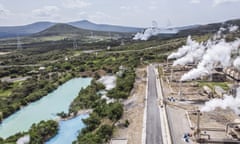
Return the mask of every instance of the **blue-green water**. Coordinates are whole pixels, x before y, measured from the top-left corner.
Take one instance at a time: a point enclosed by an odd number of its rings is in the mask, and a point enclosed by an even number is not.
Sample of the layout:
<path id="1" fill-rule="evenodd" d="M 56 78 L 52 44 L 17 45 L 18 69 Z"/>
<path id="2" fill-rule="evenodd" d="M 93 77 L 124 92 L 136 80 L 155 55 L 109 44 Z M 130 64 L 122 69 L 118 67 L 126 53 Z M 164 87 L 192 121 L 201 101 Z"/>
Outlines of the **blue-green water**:
<path id="1" fill-rule="evenodd" d="M 57 135 L 49 141 L 45 143 L 48 144 L 72 144 L 73 141 L 76 140 L 78 135 L 81 130 L 81 129 L 85 127 L 84 122 L 83 124 L 82 119 L 86 118 L 89 116 L 87 115 L 80 115 L 72 119 L 65 121 L 60 121 L 59 124 L 60 128 Z"/>
<path id="2" fill-rule="evenodd" d="M 33 123 L 37 123 L 43 120 L 55 119 L 57 118 L 56 114 L 63 111 L 67 113 L 70 105 L 70 104 L 73 100 L 78 94 L 82 87 L 83 88 L 84 88 L 89 85 L 92 79 L 90 78 L 76 78 L 71 80 L 70 80 L 57 88 L 56 90 L 41 99 L 36 102 L 30 104 L 14 114 L 4 120 L 0 126 L 0 137 L 6 138 L 18 132 L 26 131 L 30 128 Z"/>

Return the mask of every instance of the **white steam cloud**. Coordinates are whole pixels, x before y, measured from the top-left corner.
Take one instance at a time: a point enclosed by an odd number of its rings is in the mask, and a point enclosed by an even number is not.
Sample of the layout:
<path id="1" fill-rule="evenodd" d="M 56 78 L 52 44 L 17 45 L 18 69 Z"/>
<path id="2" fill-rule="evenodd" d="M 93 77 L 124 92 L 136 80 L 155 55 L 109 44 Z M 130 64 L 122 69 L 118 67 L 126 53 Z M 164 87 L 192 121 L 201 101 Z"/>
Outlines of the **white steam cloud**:
<path id="1" fill-rule="evenodd" d="M 98 80 L 100 82 L 105 85 L 106 89 L 106 90 L 110 90 L 116 87 L 116 76 L 104 76 Z"/>
<path id="2" fill-rule="evenodd" d="M 229 32 L 234 32 L 238 31 L 239 27 L 240 26 L 233 25 L 229 27 Z"/>
<path id="3" fill-rule="evenodd" d="M 226 28 L 221 27 L 217 33 L 210 39 L 207 42 L 203 43 L 199 43 L 191 39 L 191 35 L 187 39 L 186 45 L 183 46 L 179 48 L 177 52 L 175 52 L 168 56 L 168 59 L 177 59 L 173 62 L 173 66 L 175 66 L 179 65 L 184 66 L 188 64 L 198 64 L 196 68 L 183 75 L 180 80 L 183 81 L 191 80 L 196 79 L 202 76 L 209 75 L 215 67 L 224 67 L 222 68 L 229 66 L 231 63 L 231 53 L 233 50 L 237 50 L 240 45 L 240 39 L 238 39 L 232 42 L 225 42 L 223 32 L 229 31 L 230 32 L 237 30 L 238 26 L 233 26 L 231 25 L 230 27 Z M 236 59 L 235 63 L 240 63 Z M 236 67 L 240 67 L 236 65 Z"/>
<path id="4" fill-rule="evenodd" d="M 30 141 L 30 137 L 31 136 L 27 135 L 23 137 L 22 137 L 17 140 L 16 144 L 28 144 Z"/>
<path id="5" fill-rule="evenodd" d="M 197 68 L 193 69 L 187 73 L 182 76 L 181 81 L 185 81 L 199 78 L 199 77 L 210 74 L 211 72 L 216 66 L 225 67 L 229 66 L 231 63 L 230 64 L 231 56 L 231 52 L 232 50 L 236 50 L 240 45 L 240 41 L 238 38 L 236 41 L 229 43 L 228 43 L 223 40 L 222 40 L 218 43 L 210 47 L 206 52 L 201 61 L 198 65 Z"/>
<path id="6" fill-rule="evenodd" d="M 133 40 L 142 40 L 146 41 L 147 40 L 153 36 L 156 36 L 160 34 L 174 34 L 178 33 L 178 30 L 174 29 L 164 29 L 156 28 L 152 27 L 154 28 L 148 28 L 142 33 L 138 33 L 134 36 Z"/>
<path id="7" fill-rule="evenodd" d="M 202 45 L 204 44 L 199 44 L 199 43 L 195 41 L 191 41 L 191 43 L 189 43 L 188 47 L 190 47 L 190 49 L 185 56 L 184 56 L 180 58 L 175 61 L 174 60 L 173 66 L 175 66 L 179 65 L 183 66 L 188 64 L 197 63 L 201 60 L 203 55 L 204 55 L 205 51 L 206 48 Z"/>
<path id="8" fill-rule="evenodd" d="M 168 56 L 168 59 L 176 59 L 180 58 L 184 56 L 194 48 L 196 48 L 196 44 L 197 45 L 195 41 L 192 40 L 191 36 L 188 36 L 187 40 L 186 45 L 183 46 L 179 48 L 177 52 L 175 52 Z"/>
<path id="9" fill-rule="evenodd" d="M 213 35 L 213 41 L 215 42 L 219 42 L 217 41 L 224 37 L 223 32 L 224 32 L 228 29 L 221 27 L 218 32 Z"/>
<path id="10" fill-rule="evenodd" d="M 240 57 L 238 57 L 234 60 L 233 64 L 236 69 L 240 70 Z"/>
<path id="11" fill-rule="evenodd" d="M 233 110 L 235 113 L 239 115 L 240 113 L 240 88 L 238 88 L 237 91 L 237 96 L 234 98 L 233 96 L 229 96 L 225 95 L 223 99 L 214 99 L 207 102 L 205 104 L 201 109 L 202 112 L 207 112 L 212 111 L 219 107 L 220 108 L 225 109 L 229 108 Z"/>
<path id="12" fill-rule="evenodd" d="M 134 36 L 133 40 L 142 40 L 146 41 L 147 40 L 153 36 L 156 36 L 160 34 L 174 34 L 178 33 L 178 30 L 174 29 L 164 29 L 158 28 L 158 25 L 156 21 L 154 21 L 152 22 L 152 26 L 151 28 L 147 28 L 144 32 L 140 33 L 138 33 Z"/>

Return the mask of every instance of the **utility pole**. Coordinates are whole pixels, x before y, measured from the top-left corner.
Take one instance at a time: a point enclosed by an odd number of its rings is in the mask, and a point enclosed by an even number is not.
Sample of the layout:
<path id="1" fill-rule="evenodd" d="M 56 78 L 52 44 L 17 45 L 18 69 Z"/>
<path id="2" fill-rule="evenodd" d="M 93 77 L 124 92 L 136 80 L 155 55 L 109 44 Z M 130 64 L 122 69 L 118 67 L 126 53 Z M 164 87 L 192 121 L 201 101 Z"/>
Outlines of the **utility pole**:
<path id="1" fill-rule="evenodd" d="M 91 32 L 91 33 L 91 37 L 93 40 L 94 36 L 93 32 Z"/>
<path id="2" fill-rule="evenodd" d="M 75 38 L 74 37 L 73 44 L 73 49 L 77 49 L 78 47 L 77 43 Z"/>
<path id="3" fill-rule="evenodd" d="M 182 95 L 182 81 L 179 81 L 179 92 L 178 93 L 180 101 L 181 100 L 183 100 Z"/>
<path id="4" fill-rule="evenodd" d="M 22 45 L 20 39 L 20 37 L 17 37 L 17 49 L 20 50 L 22 49 Z"/>

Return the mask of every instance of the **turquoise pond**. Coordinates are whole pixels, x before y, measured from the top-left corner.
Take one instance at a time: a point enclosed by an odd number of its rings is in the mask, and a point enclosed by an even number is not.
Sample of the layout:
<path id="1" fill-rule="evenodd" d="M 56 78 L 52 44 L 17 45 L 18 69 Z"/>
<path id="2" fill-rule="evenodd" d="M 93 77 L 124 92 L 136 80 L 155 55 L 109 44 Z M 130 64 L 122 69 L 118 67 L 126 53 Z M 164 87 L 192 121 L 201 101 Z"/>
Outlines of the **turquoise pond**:
<path id="1" fill-rule="evenodd" d="M 57 135 L 49 141 L 45 143 L 48 144 L 72 144 L 73 141 L 76 140 L 77 137 L 81 129 L 85 127 L 84 122 L 83 124 L 82 119 L 83 119 L 88 117 L 88 115 L 81 115 L 66 121 L 60 121 L 59 124 L 60 128 Z"/>
<path id="2" fill-rule="evenodd" d="M 53 120 L 57 118 L 56 114 L 63 111 L 68 112 L 69 107 L 71 103 L 78 95 L 79 91 L 87 86 L 90 85 L 92 79 L 90 78 L 75 78 L 73 79 L 68 81 L 62 85 L 60 86 L 54 91 L 46 96 L 35 102 L 30 104 L 7 118 L 3 120 L 3 121 L 0 126 L 0 137 L 5 138 L 6 138 L 18 132 L 26 131 L 30 128 L 33 123 L 37 123 L 41 121 L 42 120 L 48 120 L 53 119 Z M 81 118 L 81 116 L 80 116 L 75 119 Z"/>

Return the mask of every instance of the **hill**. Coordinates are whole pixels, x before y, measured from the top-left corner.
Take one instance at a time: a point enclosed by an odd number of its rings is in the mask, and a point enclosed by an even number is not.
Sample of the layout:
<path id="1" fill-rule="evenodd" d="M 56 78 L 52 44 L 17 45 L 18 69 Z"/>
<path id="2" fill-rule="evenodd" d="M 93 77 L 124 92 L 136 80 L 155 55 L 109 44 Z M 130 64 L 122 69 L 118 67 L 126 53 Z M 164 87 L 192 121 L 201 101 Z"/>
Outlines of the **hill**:
<path id="1" fill-rule="evenodd" d="M 128 33 L 134 33 L 139 32 L 144 29 L 142 28 L 128 27 L 112 25 L 104 24 L 96 24 L 86 20 L 82 20 L 84 21 L 70 22 L 69 24 L 76 27 L 89 30 L 100 31 L 111 32 Z"/>
<path id="2" fill-rule="evenodd" d="M 231 20 L 220 23 L 215 23 L 203 25 L 198 25 L 197 27 L 193 27 L 189 29 L 184 29 L 179 32 L 178 35 L 184 36 L 191 35 L 201 35 L 209 33 L 214 33 L 218 31 L 221 27 L 226 28 L 227 28 L 231 25 L 236 25 L 240 27 L 240 19 L 234 19 L 236 20 Z"/>
<path id="3" fill-rule="evenodd" d="M 9 37 L 23 36 L 39 32 L 54 25 L 54 23 L 48 22 L 36 22 L 38 23 L 28 24 L 30 25 L 18 26 L 12 26 L 4 27 L 0 27 L 0 38 Z"/>
<path id="4" fill-rule="evenodd" d="M 105 36 L 110 37 L 108 36 L 115 37 L 122 37 L 131 36 L 131 33 L 125 33 L 111 32 L 97 31 L 84 29 L 78 28 L 68 24 L 61 23 L 57 24 L 56 24 L 38 33 L 36 33 L 30 36 L 37 37 L 54 36 L 64 36 L 69 38 L 75 36 L 79 37 L 84 38 L 92 36 Z"/>
<path id="5" fill-rule="evenodd" d="M 53 25 L 53 26 L 46 29 L 40 32 L 33 35 L 34 36 L 50 36 L 59 35 L 74 34 L 85 34 L 90 31 L 85 30 L 82 30 L 76 27 L 66 24 L 57 24 Z"/>
<path id="6" fill-rule="evenodd" d="M 14 37 L 21 36 L 26 36 L 41 32 L 55 25 L 57 23 L 47 22 L 39 22 L 31 24 L 22 26 L 16 26 L 0 27 L 0 38 Z M 66 23 L 72 26 L 82 29 L 84 29 L 92 31 L 109 32 L 124 33 L 134 33 L 138 32 L 142 30 L 142 28 L 126 27 L 122 26 L 118 26 L 101 24 L 96 24 L 86 20 L 82 20 L 84 21 L 81 21 Z"/>

